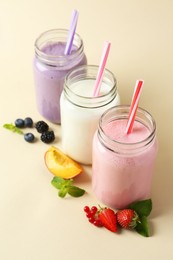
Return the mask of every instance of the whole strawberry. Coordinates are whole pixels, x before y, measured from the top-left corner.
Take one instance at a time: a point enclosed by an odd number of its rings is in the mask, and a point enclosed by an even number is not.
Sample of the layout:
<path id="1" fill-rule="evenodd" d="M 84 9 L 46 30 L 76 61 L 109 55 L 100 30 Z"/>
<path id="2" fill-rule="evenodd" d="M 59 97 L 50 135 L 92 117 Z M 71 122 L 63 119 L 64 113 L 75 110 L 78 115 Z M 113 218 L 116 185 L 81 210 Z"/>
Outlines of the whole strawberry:
<path id="1" fill-rule="evenodd" d="M 132 228 L 132 229 L 136 227 L 138 222 L 139 222 L 139 218 L 137 213 L 134 210 L 130 209 L 122 209 L 124 210 L 120 210 L 116 213 L 117 217 L 117 220 L 120 226 L 127 229 L 128 228 Z"/>
<path id="2" fill-rule="evenodd" d="M 98 218 L 101 222 L 104 227 L 113 232 L 117 232 L 117 222 L 116 215 L 114 211 L 112 209 L 108 208 L 104 207 L 106 208 L 100 208 L 98 215 Z"/>

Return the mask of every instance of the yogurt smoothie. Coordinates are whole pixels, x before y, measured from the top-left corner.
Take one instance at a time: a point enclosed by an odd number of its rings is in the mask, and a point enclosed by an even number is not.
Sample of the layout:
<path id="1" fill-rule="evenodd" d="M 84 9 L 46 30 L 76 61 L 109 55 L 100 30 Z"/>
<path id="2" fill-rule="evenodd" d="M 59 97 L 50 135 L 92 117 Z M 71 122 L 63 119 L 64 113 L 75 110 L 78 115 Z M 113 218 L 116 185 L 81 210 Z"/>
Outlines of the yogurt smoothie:
<path id="1" fill-rule="evenodd" d="M 98 131 L 95 134 L 93 142 L 93 152 L 92 187 L 98 199 L 107 205 L 116 208 L 124 208 L 129 204 L 135 201 L 146 199 L 150 197 L 152 179 L 154 168 L 154 164 L 157 152 L 157 143 L 155 135 L 155 122 L 149 119 L 150 115 L 145 111 L 139 109 L 137 121 L 135 119 L 133 130 L 129 135 L 125 134 L 125 130 L 127 123 L 126 116 L 119 118 L 113 118 L 113 114 L 111 120 L 104 120 L 100 123 Z M 148 118 L 146 123 L 146 118 L 142 115 L 145 113 Z M 114 109 L 115 117 L 116 115 L 116 109 Z M 121 109 L 120 105 L 117 109 Z M 143 118 L 140 118 L 141 114 Z"/>
<path id="2" fill-rule="evenodd" d="M 64 30 L 60 30 L 51 30 L 44 33 L 36 40 L 35 45 L 35 56 L 33 65 L 34 69 L 34 73 L 35 87 L 37 107 L 40 114 L 48 120 L 54 123 L 61 123 L 60 114 L 60 96 L 63 89 L 64 79 L 67 73 L 78 66 L 83 65 L 87 63 L 83 48 L 83 42 L 79 35 L 75 33 L 74 42 L 70 55 L 64 55 L 64 53 L 68 31 Z"/>
<path id="3" fill-rule="evenodd" d="M 120 100 L 117 92 L 115 79 L 112 74 L 108 70 L 104 76 L 101 87 L 101 91 L 99 97 L 93 97 L 93 93 L 95 81 L 95 75 L 96 77 L 98 66 L 81 66 L 75 71 L 68 75 L 65 82 L 65 86 L 60 100 L 61 114 L 62 145 L 63 151 L 72 158 L 77 161 L 84 164 L 92 164 L 92 141 L 93 137 L 98 125 L 99 119 L 102 113 L 107 109 L 115 105 L 119 104 Z M 87 69 L 87 76 L 85 75 Z"/>

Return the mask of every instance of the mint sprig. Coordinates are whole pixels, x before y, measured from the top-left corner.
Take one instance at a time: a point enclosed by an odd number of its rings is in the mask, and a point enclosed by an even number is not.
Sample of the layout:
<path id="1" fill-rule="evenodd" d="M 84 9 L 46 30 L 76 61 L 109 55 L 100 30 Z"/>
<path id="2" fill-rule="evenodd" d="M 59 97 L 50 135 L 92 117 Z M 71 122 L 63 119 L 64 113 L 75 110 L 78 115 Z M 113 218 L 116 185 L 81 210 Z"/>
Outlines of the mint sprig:
<path id="1" fill-rule="evenodd" d="M 73 179 L 67 179 L 67 180 L 57 176 L 56 176 L 52 179 L 51 183 L 55 188 L 59 190 L 58 192 L 58 196 L 62 198 L 63 198 L 68 194 L 73 197 L 79 197 L 84 195 L 85 191 L 85 190 L 82 189 L 73 185 Z"/>
<path id="2" fill-rule="evenodd" d="M 128 208 L 133 210 L 138 214 L 139 218 L 138 222 L 137 223 L 137 227 L 136 225 L 135 229 L 139 234 L 143 236 L 148 237 L 150 236 L 149 229 L 148 221 L 147 218 L 150 214 L 152 209 L 152 200 L 150 199 L 146 199 L 148 200 L 143 200 L 132 203 L 128 206 Z"/>
<path id="3" fill-rule="evenodd" d="M 23 134 L 23 131 L 22 131 L 17 127 L 11 123 L 12 124 L 4 124 L 3 126 L 4 128 L 16 133 L 21 134 Z"/>

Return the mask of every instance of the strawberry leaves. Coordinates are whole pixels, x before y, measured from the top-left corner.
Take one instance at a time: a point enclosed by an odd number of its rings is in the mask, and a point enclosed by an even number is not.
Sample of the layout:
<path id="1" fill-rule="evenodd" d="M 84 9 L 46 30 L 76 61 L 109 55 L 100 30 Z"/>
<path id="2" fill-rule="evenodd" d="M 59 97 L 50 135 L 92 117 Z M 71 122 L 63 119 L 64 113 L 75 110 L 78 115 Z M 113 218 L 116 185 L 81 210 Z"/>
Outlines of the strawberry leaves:
<path id="1" fill-rule="evenodd" d="M 127 207 L 134 210 L 135 210 L 139 217 L 139 221 L 137 223 L 137 227 L 136 225 L 135 229 L 139 234 L 143 236 L 148 237 L 150 236 L 149 231 L 149 227 L 147 218 L 150 214 L 152 209 L 152 200 L 150 199 L 146 199 L 148 200 L 143 200 L 136 202 L 132 203 Z"/>
<path id="2" fill-rule="evenodd" d="M 152 208 L 152 203 L 151 199 L 146 199 L 148 200 L 143 200 L 136 202 L 132 203 L 127 207 L 130 209 L 132 209 L 136 211 L 139 216 L 143 216 L 148 217 L 150 215 Z"/>
<path id="3" fill-rule="evenodd" d="M 57 176 L 52 179 L 51 183 L 57 190 L 58 188 L 58 196 L 62 198 L 63 198 L 68 194 L 73 197 L 79 197 L 84 195 L 85 191 L 85 190 L 82 189 L 73 185 L 73 179 L 64 179 L 60 177 L 57 177 Z"/>
<path id="4" fill-rule="evenodd" d="M 149 232 L 149 228 L 148 221 L 146 216 L 141 216 L 140 218 L 140 222 L 138 222 L 137 226 L 135 228 L 136 231 L 141 235 L 145 237 L 149 237 L 150 236 Z"/>

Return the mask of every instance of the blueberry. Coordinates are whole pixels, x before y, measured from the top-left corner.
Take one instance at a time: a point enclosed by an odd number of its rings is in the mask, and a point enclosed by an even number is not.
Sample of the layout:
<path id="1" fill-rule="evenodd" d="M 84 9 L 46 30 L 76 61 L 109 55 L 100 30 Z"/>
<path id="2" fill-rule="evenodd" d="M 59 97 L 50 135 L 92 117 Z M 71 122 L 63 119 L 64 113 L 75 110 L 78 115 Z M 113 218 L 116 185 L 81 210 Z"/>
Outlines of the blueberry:
<path id="1" fill-rule="evenodd" d="M 26 127 L 32 127 L 33 125 L 33 121 L 30 117 L 26 117 L 24 121 L 25 128 Z"/>
<path id="2" fill-rule="evenodd" d="M 35 138 L 35 136 L 31 133 L 28 133 L 24 134 L 24 139 L 28 142 L 33 142 Z"/>
<path id="3" fill-rule="evenodd" d="M 19 128 L 23 128 L 24 126 L 24 120 L 19 118 L 20 119 L 16 119 L 15 122 L 15 126 Z"/>

